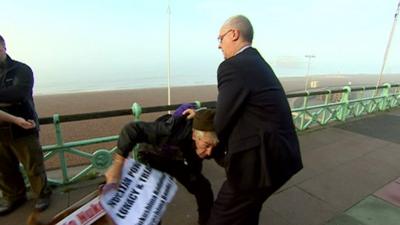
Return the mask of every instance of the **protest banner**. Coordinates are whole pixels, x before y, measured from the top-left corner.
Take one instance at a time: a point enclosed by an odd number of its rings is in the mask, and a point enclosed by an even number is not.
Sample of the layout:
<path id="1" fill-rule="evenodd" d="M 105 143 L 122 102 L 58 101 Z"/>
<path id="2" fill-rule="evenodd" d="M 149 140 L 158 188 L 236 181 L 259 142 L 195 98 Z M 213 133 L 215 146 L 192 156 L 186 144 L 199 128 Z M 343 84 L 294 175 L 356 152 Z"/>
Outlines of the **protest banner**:
<path id="1" fill-rule="evenodd" d="M 132 159 L 126 159 L 124 164 L 119 187 L 105 190 L 101 195 L 100 202 L 106 212 L 116 225 L 157 225 L 166 208 L 166 205 L 171 201 L 177 190 L 177 186 L 172 177 L 165 173 L 156 170 L 148 166 L 146 166 Z"/>
<path id="2" fill-rule="evenodd" d="M 89 225 L 93 223 L 101 217 L 105 215 L 105 212 L 100 204 L 99 196 L 96 197 L 89 202 L 84 205 L 56 224 L 57 225 Z"/>

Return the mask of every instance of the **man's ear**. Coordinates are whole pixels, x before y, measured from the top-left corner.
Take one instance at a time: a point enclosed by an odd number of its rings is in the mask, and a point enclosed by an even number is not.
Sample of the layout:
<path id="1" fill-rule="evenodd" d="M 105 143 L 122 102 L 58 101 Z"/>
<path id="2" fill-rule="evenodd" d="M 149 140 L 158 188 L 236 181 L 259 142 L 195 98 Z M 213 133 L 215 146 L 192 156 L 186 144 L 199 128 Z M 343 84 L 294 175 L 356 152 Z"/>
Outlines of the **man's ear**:
<path id="1" fill-rule="evenodd" d="M 233 30 L 233 35 L 234 33 L 233 38 L 234 42 L 235 41 L 239 40 L 240 36 L 240 31 L 238 30 Z"/>
<path id="2" fill-rule="evenodd" d="M 192 138 L 195 142 L 196 139 L 195 134 L 195 132 L 192 128 Z"/>

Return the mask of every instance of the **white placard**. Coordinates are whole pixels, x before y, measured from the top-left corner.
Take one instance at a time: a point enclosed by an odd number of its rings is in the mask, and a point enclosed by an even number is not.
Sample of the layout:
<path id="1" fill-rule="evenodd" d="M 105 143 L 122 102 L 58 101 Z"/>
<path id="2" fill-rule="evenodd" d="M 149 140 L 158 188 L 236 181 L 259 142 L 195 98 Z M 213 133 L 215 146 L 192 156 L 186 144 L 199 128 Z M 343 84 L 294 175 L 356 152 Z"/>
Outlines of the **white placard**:
<path id="1" fill-rule="evenodd" d="M 102 193 L 100 200 L 101 204 L 106 212 L 116 225 L 157 225 L 166 208 L 166 206 L 173 198 L 177 190 L 177 186 L 172 177 L 165 173 L 161 172 L 137 162 L 132 159 L 127 159 L 124 164 L 119 187 L 106 190 Z"/>

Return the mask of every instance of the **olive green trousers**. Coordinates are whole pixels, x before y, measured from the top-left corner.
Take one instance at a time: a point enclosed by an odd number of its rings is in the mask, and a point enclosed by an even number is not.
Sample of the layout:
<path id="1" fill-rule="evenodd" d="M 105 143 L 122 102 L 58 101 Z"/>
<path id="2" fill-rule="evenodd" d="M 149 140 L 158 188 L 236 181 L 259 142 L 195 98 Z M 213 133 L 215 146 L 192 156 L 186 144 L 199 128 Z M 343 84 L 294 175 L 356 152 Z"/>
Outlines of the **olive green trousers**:
<path id="1" fill-rule="evenodd" d="M 20 198 L 25 197 L 26 193 L 26 189 L 23 177 L 20 170 L 19 164 L 21 163 L 23 166 L 30 183 L 32 192 L 38 197 L 43 197 L 51 193 L 50 189 L 48 188 L 43 156 L 42 149 L 39 140 L 38 135 L 33 134 L 15 139 L 11 136 L 4 132 L 1 132 L 0 143 L 0 189 L 2 192 L 3 198 L 7 201 L 12 202 Z"/>

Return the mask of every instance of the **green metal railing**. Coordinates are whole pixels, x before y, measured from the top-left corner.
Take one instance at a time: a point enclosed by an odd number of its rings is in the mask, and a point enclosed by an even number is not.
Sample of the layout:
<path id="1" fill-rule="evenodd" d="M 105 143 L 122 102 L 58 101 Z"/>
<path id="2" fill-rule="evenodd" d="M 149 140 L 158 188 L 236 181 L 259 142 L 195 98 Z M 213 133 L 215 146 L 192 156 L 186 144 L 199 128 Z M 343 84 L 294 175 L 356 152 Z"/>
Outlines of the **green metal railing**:
<path id="1" fill-rule="evenodd" d="M 339 89 L 300 92 L 289 94 L 287 96 L 292 109 L 293 120 L 297 130 L 302 131 L 314 126 L 324 126 L 333 121 L 345 121 L 349 118 L 362 116 L 380 111 L 383 111 L 400 106 L 400 84 L 391 85 L 386 84 L 378 87 L 360 87 L 356 88 L 346 87 Z M 48 179 L 51 183 L 61 185 L 74 182 L 86 176 L 92 171 L 102 171 L 112 164 L 112 155 L 115 151 L 116 147 L 109 149 L 104 148 L 97 149 L 92 153 L 77 149 L 80 147 L 102 143 L 115 142 L 119 136 L 100 137 L 70 142 L 65 143 L 62 134 L 62 123 L 130 115 L 133 115 L 135 120 L 139 120 L 142 114 L 175 110 L 180 104 L 165 106 L 146 107 L 142 108 L 138 103 L 134 103 L 130 109 L 69 115 L 59 115 L 57 114 L 52 117 L 40 118 L 40 124 L 53 124 L 55 128 L 55 134 L 56 140 L 54 145 L 49 145 L 43 146 L 44 155 L 45 160 L 58 156 L 60 163 L 60 168 L 63 179 Z M 78 173 L 74 175 L 69 175 L 65 154 L 67 153 L 88 159 L 90 163 Z M 214 108 L 216 104 L 215 100 L 208 102 L 195 102 L 198 107 L 203 107 Z"/>
<path id="2" fill-rule="evenodd" d="M 288 99 L 301 99 L 301 106 L 297 107 L 292 107 L 293 120 L 297 130 L 302 131 L 314 126 L 323 126 L 332 121 L 346 121 L 346 119 L 353 117 L 358 117 L 400 106 L 400 93 L 399 84 L 394 85 L 385 84 L 383 86 L 375 87 L 364 87 L 352 88 L 348 86 L 342 88 L 342 89 L 295 93 L 287 95 Z"/>

